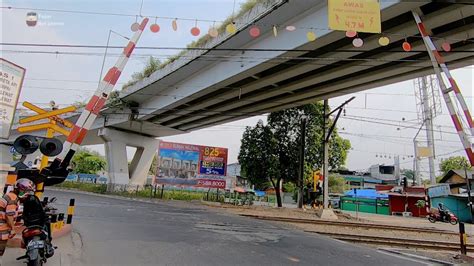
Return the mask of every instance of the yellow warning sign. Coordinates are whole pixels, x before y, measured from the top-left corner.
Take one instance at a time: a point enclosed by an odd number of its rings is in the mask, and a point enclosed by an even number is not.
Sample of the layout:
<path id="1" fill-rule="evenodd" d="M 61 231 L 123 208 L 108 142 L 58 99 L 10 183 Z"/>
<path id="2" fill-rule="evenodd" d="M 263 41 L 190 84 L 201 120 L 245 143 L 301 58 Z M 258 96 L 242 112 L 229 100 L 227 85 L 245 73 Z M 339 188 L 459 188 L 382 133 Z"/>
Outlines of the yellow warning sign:
<path id="1" fill-rule="evenodd" d="M 381 33 L 381 27 L 380 4 L 378 0 L 328 0 L 328 8 L 329 28 L 333 30 L 350 31 L 373 33 Z"/>

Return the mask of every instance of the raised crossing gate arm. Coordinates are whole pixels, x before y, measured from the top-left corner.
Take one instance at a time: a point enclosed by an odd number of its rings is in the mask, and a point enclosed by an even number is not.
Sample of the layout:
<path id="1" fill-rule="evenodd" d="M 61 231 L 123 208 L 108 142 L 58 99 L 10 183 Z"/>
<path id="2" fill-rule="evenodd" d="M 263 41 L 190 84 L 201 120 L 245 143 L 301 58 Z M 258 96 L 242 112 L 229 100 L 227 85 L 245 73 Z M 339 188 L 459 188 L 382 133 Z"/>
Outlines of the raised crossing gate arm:
<path id="1" fill-rule="evenodd" d="M 454 125 L 471 165 L 474 166 L 474 158 L 473 147 L 468 135 L 464 130 L 461 118 L 460 119 L 456 110 L 456 106 L 453 102 L 450 93 L 454 92 L 455 96 L 462 110 L 471 135 L 474 136 L 474 129 L 473 120 L 467 105 L 461 92 L 456 82 L 452 76 L 449 69 L 446 64 L 444 59 L 435 46 L 420 16 L 416 11 L 411 11 L 416 22 L 419 31 L 422 37 L 439 82 L 442 95 Z M 441 73 L 444 73 L 449 83 L 450 87 L 448 89 Z"/>
<path id="2" fill-rule="evenodd" d="M 53 161 L 49 167 L 46 167 L 41 170 L 40 174 L 45 180 L 45 185 L 50 185 L 62 182 L 67 176 L 69 172 L 68 172 L 67 168 L 73 156 L 82 143 L 89 129 L 90 129 L 113 89 L 123 70 L 129 59 L 149 20 L 148 18 L 144 18 L 140 24 L 137 30 L 124 49 L 114 66 L 110 68 L 100 83 L 97 89 L 85 107 L 72 129 L 64 144 L 62 153 Z"/>

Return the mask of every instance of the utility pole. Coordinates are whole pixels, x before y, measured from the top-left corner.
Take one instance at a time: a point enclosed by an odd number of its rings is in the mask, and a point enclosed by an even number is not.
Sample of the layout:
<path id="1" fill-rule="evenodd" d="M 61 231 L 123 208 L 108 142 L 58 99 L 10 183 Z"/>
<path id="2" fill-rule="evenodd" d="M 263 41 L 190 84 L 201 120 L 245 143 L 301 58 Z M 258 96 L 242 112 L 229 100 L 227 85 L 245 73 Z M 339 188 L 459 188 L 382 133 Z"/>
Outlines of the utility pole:
<path id="1" fill-rule="evenodd" d="M 419 166 L 419 162 L 418 147 L 418 141 L 416 141 L 416 137 L 415 136 L 414 143 L 414 154 L 415 152 L 414 161 L 414 173 L 415 177 L 414 179 L 416 180 L 416 184 L 419 185 L 421 184 L 420 175 Z"/>
<path id="2" fill-rule="evenodd" d="M 328 106 L 328 99 L 324 100 L 324 110 L 323 117 L 324 115 L 323 123 L 324 141 L 323 146 L 324 144 L 323 151 L 323 209 L 327 209 L 329 205 L 328 181 L 329 177 L 329 169 L 328 171 L 329 165 L 329 133 L 327 129 L 328 128 L 328 124 L 329 116 L 327 113 L 329 107 Z"/>
<path id="3" fill-rule="evenodd" d="M 299 172 L 299 180 L 298 204 L 298 208 L 303 208 L 303 197 L 304 189 L 303 191 L 304 181 L 304 165 L 305 145 L 306 121 L 308 119 L 303 115 L 302 119 L 301 120 L 301 133 L 300 131 L 301 137 L 300 151 Z"/>
<path id="4" fill-rule="evenodd" d="M 429 162 L 430 182 L 431 184 L 435 184 L 436 180 L 434 160 L 434 146 L 433 123 L 433 117 L 430 105 L 430 102 L 428 92 L 428 86 L 427 77 L 425 76 L 420 78 L 421 83 L 420 86 L 423 104 L 423 114 L 426 129 L 427 145 L 431 153 L 428 158 Z"/>

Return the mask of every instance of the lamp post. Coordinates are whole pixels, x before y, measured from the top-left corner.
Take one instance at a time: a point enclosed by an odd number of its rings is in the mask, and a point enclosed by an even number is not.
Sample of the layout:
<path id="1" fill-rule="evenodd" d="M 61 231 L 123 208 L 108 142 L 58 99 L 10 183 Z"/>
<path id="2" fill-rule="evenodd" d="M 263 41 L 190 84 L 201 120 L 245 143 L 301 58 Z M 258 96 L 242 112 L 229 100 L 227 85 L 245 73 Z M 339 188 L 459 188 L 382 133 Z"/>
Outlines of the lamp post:
<path id="1" fill-rule="evenodd" d="M 307 121 L 307 117 L 306 115 L 302 115 L 301 120 L 301 129 L 300 133 L 301 135 L 300 140 L 301 138 L 300 149 L 299 172 L 299 177 L 298 184 L 299 182 L 298 203 L 298 208 L 302 208 L 303 206 L 303 197 L 304 189 L 303 191 L 304 181 L 304 165 L 305 145 L 306 125 Z"/>

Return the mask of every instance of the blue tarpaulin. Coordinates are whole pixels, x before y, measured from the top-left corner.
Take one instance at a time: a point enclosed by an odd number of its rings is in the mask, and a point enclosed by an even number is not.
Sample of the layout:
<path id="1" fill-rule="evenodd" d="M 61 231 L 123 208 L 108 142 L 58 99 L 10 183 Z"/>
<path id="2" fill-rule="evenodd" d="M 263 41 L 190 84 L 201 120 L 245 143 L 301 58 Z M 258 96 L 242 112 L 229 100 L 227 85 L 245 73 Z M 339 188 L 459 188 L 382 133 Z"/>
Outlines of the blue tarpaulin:
<path id="1" fill-rule="evenodd" d="M 255 195 L 259 197 L 265 196 L 265 192 L 263 191 L 255 190 Z"/>
<path id="2" fill-rule="evenodd" d="M 372 189 L 356 189 L 356 193 L 354 193 L 354 190 L 350 190 L 346 192 L 345 191 L 345 196 L 355 197 L 362 198 L 376 199 L 377 198 L 388 198 L 388 195 L 383 193 L 378 193 L 376 190 Z"/>

